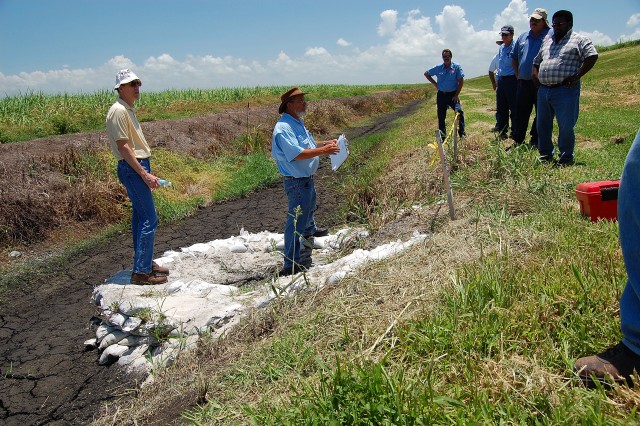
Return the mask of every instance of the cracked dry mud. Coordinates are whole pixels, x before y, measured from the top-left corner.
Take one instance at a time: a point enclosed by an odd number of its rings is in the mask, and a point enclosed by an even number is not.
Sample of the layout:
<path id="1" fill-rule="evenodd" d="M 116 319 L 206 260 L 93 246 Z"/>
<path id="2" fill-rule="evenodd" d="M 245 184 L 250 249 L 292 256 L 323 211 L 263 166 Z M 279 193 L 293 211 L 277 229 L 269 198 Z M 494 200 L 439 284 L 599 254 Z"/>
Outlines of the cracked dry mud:
<path id="1" fill-rule="evenodd" d="M 93 287 L 120 270 L 129 268 L 132 248 L 129 234 L 115 236 L 106 243 L 75 256 L 69 263 L 63 272 L 28 285 L 23 289 L 13 289 L 0 306 L 0 423 L 8 425 L 67 425 L 88 423 L 97 415 L 105 402 L 133 393 L 141 378 L 124 375 L 117 365 L 105 367 L 97 365 L 97 352 L 83 352 L 83 341 L 93 335 L 89 320 L 95 312 L 90 300 Z M 156 256 L 166 250 L 176 250 L 193 244 L 236 235 L 242 227 L 249 232 L 271 231 L 280 232 L 283 225 L 287 201 L 279 183 L 271 187 L 249 194 L 243 198 L 206 207 L 181 222 L 159 227 L 156 238 Z M 325 221 L 337 207 L 338 200 L 326 183 L 331 178 L 327 160 L 323 159 L 317 182 L 319 206 L 317 217 L 322 224 L 332 226 Z M 345 133 L 352 140 L 360 136 L 382 130 L 396 119 L 415 110 L 422 99 L 409 102 L 394 112 L 383 115 L 374 123 L 366 127 L 348 129 Z M 68 135 L 70 142 L 79 135 Z M 86 139 L 96 138 L 95 132 Z M 162 121 L 157 126 L 167 126 Z M 144 123 L 150 127 L 155 123 Z M 197 119 L 184 119 L 191 122 Z"/>

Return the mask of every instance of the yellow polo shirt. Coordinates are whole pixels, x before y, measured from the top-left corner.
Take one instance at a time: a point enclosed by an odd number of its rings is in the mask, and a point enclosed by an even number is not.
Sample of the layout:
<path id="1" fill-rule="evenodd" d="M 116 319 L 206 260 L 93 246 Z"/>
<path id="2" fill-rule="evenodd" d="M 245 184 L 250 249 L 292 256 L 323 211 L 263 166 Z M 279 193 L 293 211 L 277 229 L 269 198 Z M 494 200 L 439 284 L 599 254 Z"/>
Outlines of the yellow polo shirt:
<path id="1" fill-rule="evenodd" d="M 128 144 L 134 153 L 136 158 L 141 159 L 150 157 L 150 149 L 148 144 L 145 139 L 139 123 L 135 115 L 134 109 L 120 98 L 118 98 L 108 111 L 106 119 L 106 129 L 113 155 L 119 160 L 123 159 L 117 148 L 117 140 L 128 140 Z"/>

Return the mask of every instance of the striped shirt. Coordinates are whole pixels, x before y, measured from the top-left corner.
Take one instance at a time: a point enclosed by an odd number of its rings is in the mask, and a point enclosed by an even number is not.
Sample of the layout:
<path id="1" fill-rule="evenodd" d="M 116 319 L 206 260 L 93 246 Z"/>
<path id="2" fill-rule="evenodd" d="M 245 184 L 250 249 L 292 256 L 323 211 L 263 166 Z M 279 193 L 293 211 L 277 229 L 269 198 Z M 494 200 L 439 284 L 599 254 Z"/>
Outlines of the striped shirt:
<path id="1" fill-rule="evenodd" d="M 541 48 L 533 63 L 539 66 L 538 78 L 541 84 L 546 85 L 560 84 L 567 78 L 577 73 L 585 59 L 598 54 L 597 50 L 591 40 L 584 36 L 569 30 L 558 44 L 556 43 L 553 35 L 549 35 L 543 40 Z"/>

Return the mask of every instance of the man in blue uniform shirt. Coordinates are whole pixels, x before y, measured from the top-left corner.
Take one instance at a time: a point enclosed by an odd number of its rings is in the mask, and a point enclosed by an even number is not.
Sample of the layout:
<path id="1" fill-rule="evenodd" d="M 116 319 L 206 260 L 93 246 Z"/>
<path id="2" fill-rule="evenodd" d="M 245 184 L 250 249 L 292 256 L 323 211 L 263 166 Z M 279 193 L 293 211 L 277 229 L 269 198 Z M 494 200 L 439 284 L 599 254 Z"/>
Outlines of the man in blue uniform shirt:
<path id="1" fill-rule="evenodd" d="M 465 136 L 465 131 L 464 116 L 459 99 L 459 95 L 463 86 L 464 80 L 464 74 L 462 68 L 457 64 L 452 61 L 452 51 L 445 48 L 442 52 L 443 64 L 435 66 L 429 70 L 425 71 L 424 76 L 433 84 L 437 91 L 437 105 L 438 125 L 441 132 L 446 136 L 446 126 L 445 122 L 447 109 L 451 108 L 460 113 L 459 127 L 458 132 L 460 137 Z M 432 77 L 436 75 L 437 81 Z"/>
<path id="2" fill-rule="evenodd" d="M 503 42 L 498 53 L 498 80 L 496 93 L 497 103 L 497 116 L 500 120 L 497 124 L 498 131 L 501 139 L 506 139 L 509 129 L 509 121 L 511 121 L 511 133 L 513 133 L 513 129 L 515 117 L 517 82 L 512 64 L 511 54 L 513 47 L 514 28 L 510 25 L 506 25 L 501 28 L 500 32 Z"/>
<path id="3" fill-rule="evenodd" d="M 511 54 L 512 64 L 517 80 L 516 107 L 515 121 L 513 123 L 512 135 L 515 145 L 522 145 L 525 139 L 531 114 L 535 107 L 536 111 L 531 127 L 529 146 L 534 149 L 538 148 L 537 117 L 537 97 L 538 89 L 532 79 L 533 60 L 539 52 L 542 42 L 549 32 L 550 28 L 547 18 L 547 11 L 542 8 L 536 8 L 530 16 L 529 22 L 530 30 L 520 35 L 514 43 Z"/>
<path id="4" fill-rule="evenodd" d="M 313 212 L 316 208 L 316 192 L 312 175 L 318 170 L 319 156 L 336 154 L 340 151 L 336 139 L 316 142 L 308 130 L 304 127 L 303 117 L 306 112 L 305 94 L 298 88 L 294 87 L 281 96 L 281 103 L 279 110 L 281 117 L 274 127 L 271 154 L 276 161 L 278 169 L 283 176 L 284 189 L 288 199 L 288 211 L 285 225 L 284 240 L 284 268 L 278 272 L 281 277 L 305 271 L 310 265 L 310 256 L 307 262 L 301 259 L 301 244 L 298 237 L 303 237 L 303 241 L 314 236 L 326 235 L 326 230 L 319 231 L 316 225 Z"/>

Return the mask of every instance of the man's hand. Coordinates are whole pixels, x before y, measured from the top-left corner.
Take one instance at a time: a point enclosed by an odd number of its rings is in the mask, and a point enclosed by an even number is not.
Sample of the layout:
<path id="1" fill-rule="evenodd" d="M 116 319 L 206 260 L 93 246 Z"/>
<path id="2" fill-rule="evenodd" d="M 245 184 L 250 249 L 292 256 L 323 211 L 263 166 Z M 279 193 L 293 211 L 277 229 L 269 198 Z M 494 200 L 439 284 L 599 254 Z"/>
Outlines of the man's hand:
<path id="1" fill-rule="evenodd" d="M 331 139 L 333 140 L 326 141 L 322 148 L 323 150 L 323 155 L 332 155 L 337 154 L 340 150 L 340 148 L 337 143 L 337 139 Z"/>
<path id="2" fill-rule="evenodd" d="M 576 85 L 579 82 L 580 78 L 575 74 L 568 77 L 563 80 L 562 85 L 566 87 L 572 87 Z"/>

